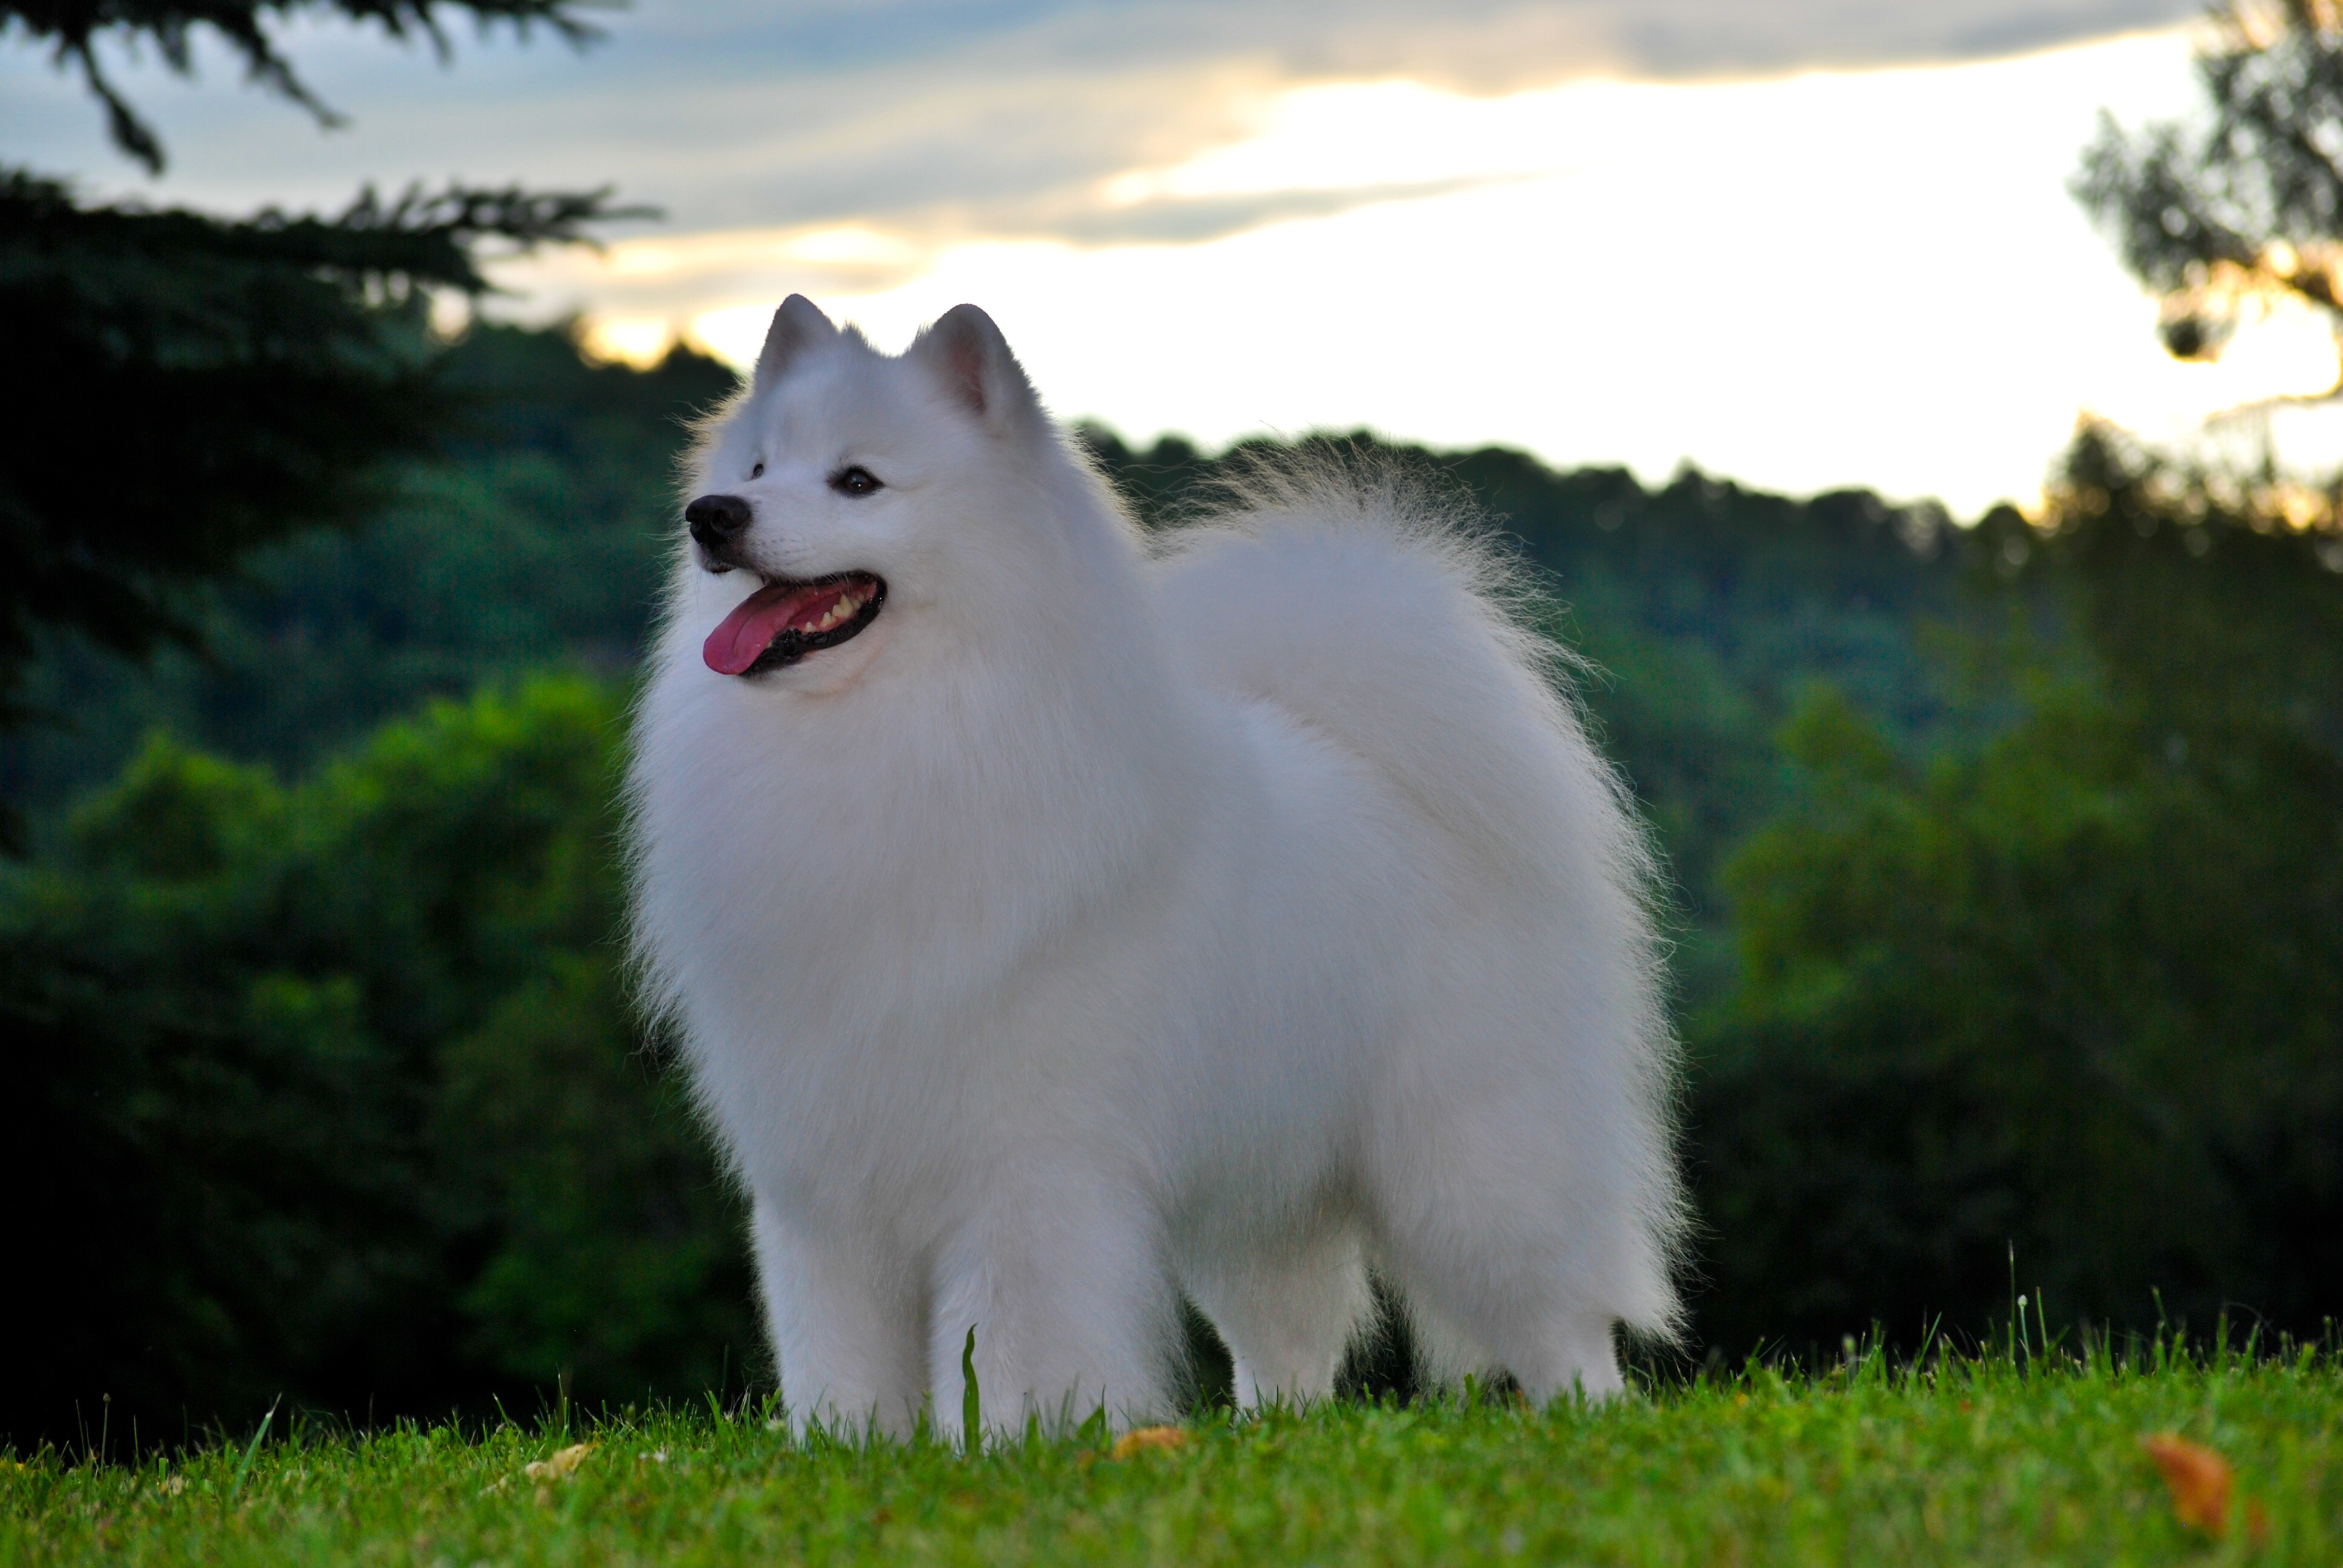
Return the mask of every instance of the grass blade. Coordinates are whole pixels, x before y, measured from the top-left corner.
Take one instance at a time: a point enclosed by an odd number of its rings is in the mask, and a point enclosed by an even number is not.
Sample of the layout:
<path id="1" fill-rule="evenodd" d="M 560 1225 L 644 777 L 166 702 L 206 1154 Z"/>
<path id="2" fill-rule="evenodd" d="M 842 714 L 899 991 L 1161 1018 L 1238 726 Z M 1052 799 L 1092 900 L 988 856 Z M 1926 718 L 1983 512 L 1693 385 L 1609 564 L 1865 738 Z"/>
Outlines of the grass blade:
<path id="1" fill-rule="evenodd" d="M 224 1506 L 232 1510 L 237 1499 L 259 1445 L 271 1428 L 275 1412 L 282 1400 L 281 1392 L 272 1402 L 244 1450 L 236 1467 Z"/>
<path id="2" fill-rule="evenodd" d="M 973 1353 L 976 1342 L 976 1328 L 971 1324 L 963 1348 L 961 1365 L 963 1379 L 962 1412 L 963 1419 L 963 1450 L 971 1456 L 980 1451 L 982 1434 L 980 1388 L 977 1374 L 973 1365 Z"/>

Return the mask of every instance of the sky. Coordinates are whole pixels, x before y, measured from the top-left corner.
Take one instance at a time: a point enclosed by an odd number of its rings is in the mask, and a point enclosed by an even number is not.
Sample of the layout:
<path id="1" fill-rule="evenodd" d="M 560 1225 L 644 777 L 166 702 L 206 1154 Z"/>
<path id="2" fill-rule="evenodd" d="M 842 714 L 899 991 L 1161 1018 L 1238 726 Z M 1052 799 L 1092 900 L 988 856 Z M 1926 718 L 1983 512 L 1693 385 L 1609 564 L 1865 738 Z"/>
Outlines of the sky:
<path id="1" fill-rule="evenodd" d="M 992 313 L 1056 413 L 1101 420 L 1139 442 L 1172 431 L 1212 446 L 1245 434 L 1363 427 L 1435 446 L 1519 445 L 1558 465 L 1623 464 L 1656 481 L 1682 464 L 1793 494 L 1859 485 L 1973 517 L 1998 498 L 2030 505 L 2082 412 L 2181 441 L 2217 409 L 2334 381 L 2335 339 L 2306 314 L 2268 322 L 2210 367 L 2172 363 L 2154 337 L 2155 309 L 2064 189 L 2104 107 L 2128 126 L 2189 111 L 2192 0 L 702 0 L 593 13 L 605 36 L 589 47 L 452 28 L 452 61 L 348 25 L 293 23 L 277 35 L 307 81 L 348 121 L 335 130 L 246 85 L 225 50 L 199 46 L 193 85 L 116 50 L 107 65 L 163 133 L 172 166 L 155 180 L 106 146 L 95 104 L 20 35 L 0 35 L 0 158 L 72 176 L 88 194 L 226 210 L 342 206 L 363 181 L 605 185 L 664 216 L 611 227 L 608 246 L 503 263 L 496 312 L 531 320 L 580 312 L 598 352 L 641 358 L 679 335 L 743 363 L 780 297 L 799 290 L 890 348 L 962 298 Z M 2289 453 L 2335 444 L 2318 415 L 2283 415 L 2276 427 Z"/>

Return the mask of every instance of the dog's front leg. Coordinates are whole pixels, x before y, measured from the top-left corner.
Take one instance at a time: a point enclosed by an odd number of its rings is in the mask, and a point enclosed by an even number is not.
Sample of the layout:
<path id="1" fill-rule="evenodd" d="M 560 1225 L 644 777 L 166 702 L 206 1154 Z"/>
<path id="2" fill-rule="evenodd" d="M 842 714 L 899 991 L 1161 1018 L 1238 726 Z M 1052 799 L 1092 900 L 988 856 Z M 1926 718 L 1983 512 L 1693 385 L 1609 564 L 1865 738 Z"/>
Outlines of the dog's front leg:
<path id="1" fill-rule="evenodd" d="M 963 1437 L 964 1355 L 974 1330 L 973 1362 L 984 1428 L 996 1434 L 1017 1432 L 1033 1416 L 1052 1431 L 1082 1422 L 1102 1409 L 1116 1429 L 1168 1414 L 1165 1376 L 1176 1326 L 1175 1292 L 1163 1264 L 1152 1206 L 1092 1175 L 1061 1171 L 1049 1182 L 1022 1182 L 988 1195 L 987 1204 L 940 1250 L 930 1320 L 930 1364 L 936 1425 L 955 1441 Z"/>
<path id="2" fill-rule="evenodd" d="M 801 1435 L 809 1426 L 825 1426 L 859 1436 L 871 1427 L 900 1437 L 910 1435 L 926 1392 L 920 1304 L 924 1281 L 915 1260 L 786 1220 L 775 1206 L 759 1198 L 756 1204 L 753 1226 L 759 1286 L 780 1377 L 782 1395 L 793 1429 Z"/>

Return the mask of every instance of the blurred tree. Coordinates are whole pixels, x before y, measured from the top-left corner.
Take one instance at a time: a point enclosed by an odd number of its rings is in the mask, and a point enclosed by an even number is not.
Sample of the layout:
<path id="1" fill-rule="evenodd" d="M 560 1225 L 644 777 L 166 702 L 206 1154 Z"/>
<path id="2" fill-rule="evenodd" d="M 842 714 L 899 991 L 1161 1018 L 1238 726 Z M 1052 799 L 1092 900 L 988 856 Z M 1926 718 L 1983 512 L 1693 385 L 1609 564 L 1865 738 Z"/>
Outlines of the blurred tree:
<path id="1" fill-rule="evenodd" d="M 0 736 L 0 793 L 20 801 L 38 829 L 76 796 L 115 779 L 153 729 L 292 778 L 435 697 L 463 697 L 479 686 L 556 665 L 610 676 L 633 667 L 646 638 L 659 576 L 673 543 L 673 467 L 692 413 L 724 397 L 738 383 L 729 367 L 681 346 L 648 370 L 584 360 L 570 332 L 476 322 L 439 366 L 439 379 L 466 406 L 463 418 L 429 458 L 387 465 L 384 499 L 362 528 L 316 529 L 252 552 L 232 578 L 188 594 L 203 655 L 173 645 L 141 661 L 55 638 L 26 673 L 24 701 L 34 709 L 71 710 L 72 726 L 30 725 Z"/>
<path id="2" fill-rule="evenodd" d="M 620 992 L 612 768 L 619 705 L 607 689 L 568 677 L 432 706 L 291 787 L 158 739 L 71 817 L 61 854 L 0 867 L 0 1185 L 12 1202 L 11 1254 L 25 1284 L 0 1294 L 0 1332 L 29 1352 L 0 1387 L 0 1442 L 69 1438 L 108 1394 L 116 1434 L 177 1441 L 186 1422 L 248 1421 L 276 1395 L 350 1416 L 488 1409 L 499 1393 L 523 1410 L 561 1372 L 588 1401 L 697 1395 L 755 1355 L 739 1211 L 692 1125 L 679 1086 L 638 1052 Z"/>
<path id="3" fill-rule="evenodd" d="M 392 202 L 366 190 L 337 216 L 290 216 L 270 209 L 245 221 L 123 206 L 83 206 L 65 184 L 0 168 L 0 326 L 23 385 L 40 388 L 0 430 L 0 728 L 24 719 L 23 674 L 46 631 L 64 628 L 134 655 L 195 634 L 186 588 L 229 570 L 255 546 L 318 524 L 352 524 L 367 515 L 385 458 L 425 450 L 447 430 L 461 402 L 436 373 L 444 349 L 427 327 L 430 290 L 478 297 L 489 287 L 478 266 L 484 243 L 520 249 L 583 240 L 589 222 L 631 215 L 598 192 L 412 188 Z M 159 170 L 163 149 L 98 66 L 97 41 L 147 42 L 173 69 L 190 69 L 189 38 L 208 26 L 241 52 L 256 78 L 324 114 L 269 41 L 261 17 L 324 10 L 438 38 L 442 9 L 585 37 L 575 0 L 473 0 L 446 8 L 420 0 L 152 5 L 0 3 L 0 22 L 53 45 L 57 64 L 79 63 L 124 151 Z M 0 832 L 14 821 L 0 801 Z"/>
<path id="4" fill-rule="evenodd" d="M 2115 234 L 2127 266 L 2163 296 L 2160 327 L 2167 348 L 2180 358 L 2215 358 L 2238 327 L 2284 297 L 2305 302 L 2326 313 L 2343 336 L 2343 12 L 2333 0 L 2256 0 L 2218 6 L 2211 15 L 2214 33 L 2195 61 L 2207 111 L 2197 124 L 2158 123 L 2129 135 L 2103 110 L 2100 129 L 2071 186 L 2076 197 Z M 2343 394 L 2342 380 L 2324 397 Z"/>
<path id="5" fill-rule="evenodd" d="M 2006 1247 L 2016 1245 L 2022 1289 L 2046 1285 L 2059 1319 L 2153 1322 L 2152 1290 L 2201 1330 L 2227 1306 L 2315 1337 L 2343 1295 L 2343 579 L 2324 539 L 2259 514 L 2228 511 L 2106 431 L 2078 439 L 2040 530 L 2008 518 L 1983 539 L 2000 582 L 2038 583 L 2081 647 L 2047 663 L 2019 644 L 2020 722 L 1969 756 L 1915 768 L 1840 699 L 1811 699 L 1786 739 L 1813 781 L 1805 803 L 1743 847 L 1730 870 L 1744 960 L 1740 988 L 1692 1031 L 1701 1062 L 1694 1134 L 1702 1209 L 1714 1226 L 1713 1289 L 1699 1309 L 1704 1334 L 1733 1351 L 1766 1337 L 1827 1347 L 1878 1320 L 1908 1342 L 1932 1314 L 1971 1332 L 2008 1312 Z"/>

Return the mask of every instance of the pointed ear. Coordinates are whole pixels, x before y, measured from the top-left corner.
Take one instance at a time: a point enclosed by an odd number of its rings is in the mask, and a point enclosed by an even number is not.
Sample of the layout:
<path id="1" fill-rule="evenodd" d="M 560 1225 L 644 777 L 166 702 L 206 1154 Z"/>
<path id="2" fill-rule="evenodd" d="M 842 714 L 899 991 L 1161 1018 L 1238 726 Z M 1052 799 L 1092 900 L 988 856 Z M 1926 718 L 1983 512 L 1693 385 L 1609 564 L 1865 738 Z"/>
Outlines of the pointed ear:
<path id="1" fill-rule="evenodd" d="M 835 339 L 838 329 L 816 305 L 801 294 L 791 294 L 776 311 L 753 372 L 752 390 L 760 394 L 780 379 L 791 362 L 807 349 Z"/>
<path id="2" fill-rule="evenodd" d="M 953 399 L 989 426 L 1039 413 L 1038 400 L 1028 377 L 990 316 L 972 304 L 955 306 L 919 335 L 909 355 L 927 367 Z"/>

